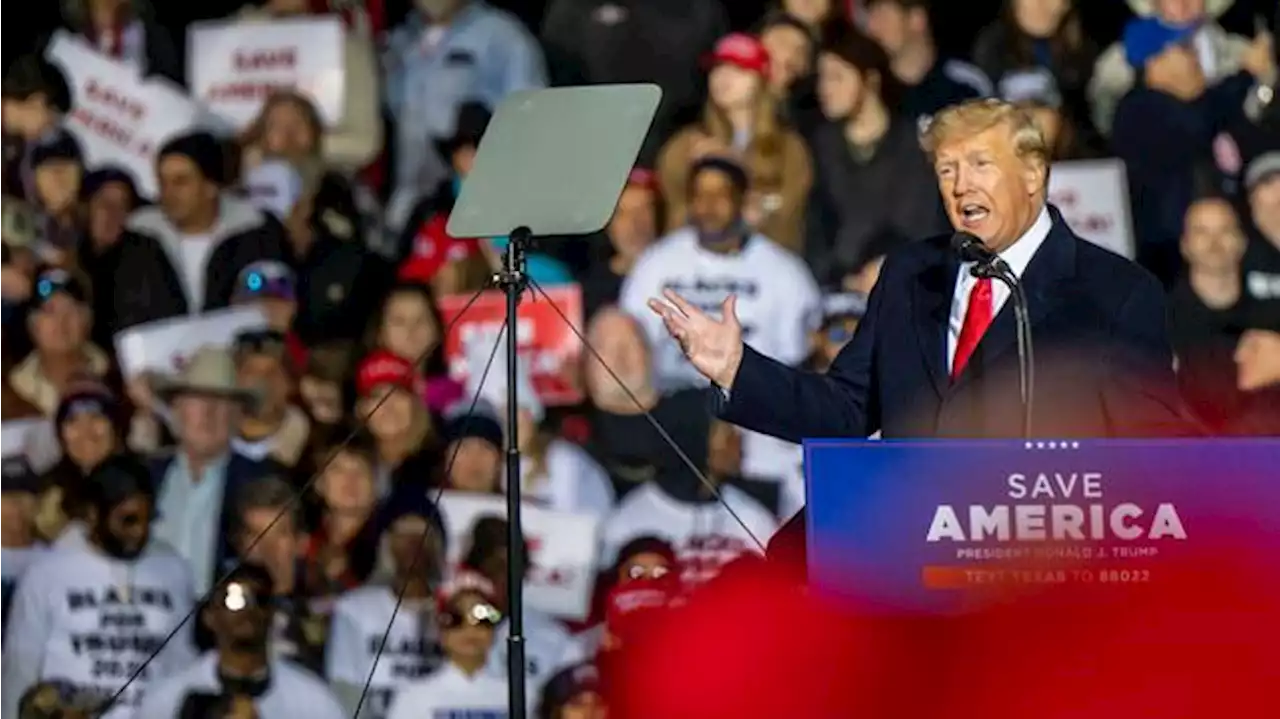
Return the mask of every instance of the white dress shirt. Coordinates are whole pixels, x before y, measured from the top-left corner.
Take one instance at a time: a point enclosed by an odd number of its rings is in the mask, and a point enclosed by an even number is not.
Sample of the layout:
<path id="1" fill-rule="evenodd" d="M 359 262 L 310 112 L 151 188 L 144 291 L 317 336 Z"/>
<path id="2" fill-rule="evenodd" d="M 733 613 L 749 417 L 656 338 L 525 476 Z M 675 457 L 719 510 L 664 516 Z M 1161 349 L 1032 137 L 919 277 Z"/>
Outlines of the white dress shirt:
<path id="1" fill-rule="evenodd" d="M 1030 261 L 1047 237 L 1052 227 L 1052 221 L 1046 204 L 1031 227 L 1015 242 L 998 254 L 1020 280 Z M 947 353 L 947 370 L 951 372 L 958 343 L 968 306 L 970 294 L 978 280 L 969 272 L 975 263 L 961 264 L 955 285 L 949 318 Z M 1004 283 L 992 280 L 993 320 L 999 313 L 1011 294 L 1009 289 Z"/>

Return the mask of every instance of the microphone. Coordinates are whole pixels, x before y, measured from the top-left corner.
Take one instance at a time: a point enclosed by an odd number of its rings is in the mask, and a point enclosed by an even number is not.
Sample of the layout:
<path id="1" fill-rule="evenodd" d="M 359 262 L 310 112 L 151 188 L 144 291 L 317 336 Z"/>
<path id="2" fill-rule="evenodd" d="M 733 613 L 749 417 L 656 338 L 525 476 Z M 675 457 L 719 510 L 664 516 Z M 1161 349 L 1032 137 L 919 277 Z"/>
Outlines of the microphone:
<path id="1" fill-rule="evenodd" d="M 1022 427 L 1024 440 L 1032 438 L 1032 404 L 1034 377 L 1034 366 L 1029 306 L 1022 283 L 1006 262 L 986 246 L 981 239 L 970 233 L 959 231 L 952 236 L 950 245 L 962 262 L 974 263 L 970 271 L 974 277 L 996 279 L 1009 288 L 1014 310 L 1019 364 L 1019 385 L 1023 408 Z"/>

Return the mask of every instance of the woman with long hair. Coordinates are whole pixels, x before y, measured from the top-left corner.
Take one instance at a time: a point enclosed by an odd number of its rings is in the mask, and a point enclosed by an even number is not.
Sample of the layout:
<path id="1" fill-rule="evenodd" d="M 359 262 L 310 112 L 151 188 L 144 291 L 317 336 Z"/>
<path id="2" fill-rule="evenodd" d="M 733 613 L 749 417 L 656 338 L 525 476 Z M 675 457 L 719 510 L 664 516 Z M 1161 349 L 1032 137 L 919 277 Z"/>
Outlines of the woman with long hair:
<path id="1" fill-rule="evenodd" d="M 430 410 L 441 413 L 464 395 L 462 387 L 448 377 L 443 351 L 444 340 L 442 319 L 432 291 L 426 285 L 410 282 L 402 282 L 392 287 L 386 296 L 366 335 L 366 345 L 370 350 L 383 349 L 411 363 L 425 377 L 423 400 Z"/>
<path id="2" fill-rule="evenodd" d="M 759 39 L 739 32 L 722 38 L 715 47 L 708 79 L 709 99 L 700 121 L 679 131 L 662 149 L 658 161 L 659 182 L 667 210 L 667 231 L 683 226 L 688 220 L 688 175 L 693 162 L 711 153 L 732 156 L 748 169 L 750 185 L 744 219 L 769 238 L 796 252 L 801 251 L 804 209 L 813 178 L 810 156 L 801 136 L 781 124 L 775 94 L 769 89 L 769 56 Z"/>
<path id="3" fill-rule="evenodd" d="M 410 362 L 386 350 L 374 350 L 359 363 L 355 380 L 356 389 L 355 418 L 369 428 L 377 454 L 376 486 L 380 497 L 385 497 L 395 488 L 406 485 L 417 486 L 424 489 L 438 477 L 437 466 L 441 458 L 435 419 L 421 398 L 424 384 L 423 376 Z"/>

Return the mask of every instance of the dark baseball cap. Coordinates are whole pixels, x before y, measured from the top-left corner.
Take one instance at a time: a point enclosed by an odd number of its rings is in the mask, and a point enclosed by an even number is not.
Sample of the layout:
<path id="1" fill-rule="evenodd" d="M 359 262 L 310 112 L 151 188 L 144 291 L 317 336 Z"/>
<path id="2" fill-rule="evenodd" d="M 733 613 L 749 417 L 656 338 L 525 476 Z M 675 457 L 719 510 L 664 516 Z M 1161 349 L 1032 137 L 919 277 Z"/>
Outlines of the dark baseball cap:
<path id="1" fill-rule="evenodd" d="M 260 260 L 245 266 L 238 275 L 232 299 L 237 302 L 271 298 L 292 300 L 296 298 L 295 274 L 285 263 L 274 260 Z"/>
<path id="2" fill-rule="evenodd" d="M 33 308 L 38 309 L 60 293 L 64 293 L 79 303 L 86 303 L 90 300 L 87 285 L 68 271 L 58 268 L 50 268 L 43 271 L 37 275 L 31 299 Z"/>

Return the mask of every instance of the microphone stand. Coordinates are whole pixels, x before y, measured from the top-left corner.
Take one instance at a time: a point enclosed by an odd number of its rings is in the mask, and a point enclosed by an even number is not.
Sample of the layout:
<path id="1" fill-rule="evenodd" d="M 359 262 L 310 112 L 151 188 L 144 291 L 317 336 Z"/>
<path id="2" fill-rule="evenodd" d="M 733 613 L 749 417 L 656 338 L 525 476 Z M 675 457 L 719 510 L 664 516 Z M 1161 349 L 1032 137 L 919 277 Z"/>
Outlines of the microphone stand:
<path id="1" fill-rule="evenodd" d="M 1032 439 L 1034 368 L 1031 328 L 1027 298 L 1021 282 L 1005 261 L 999 257 L 993 255 L 990 261 L 975 263 L 970 271 L 974 277 L 998 280 L 1009 288 L 1014 307 L 1019 365 L 1019 385 L 1023 411 L 1022 424 L 1023 439 Z"/>

